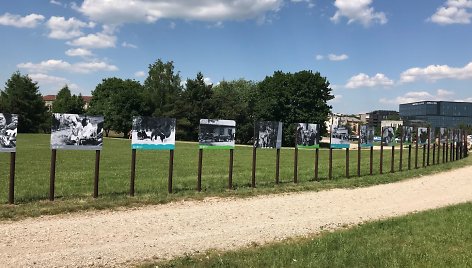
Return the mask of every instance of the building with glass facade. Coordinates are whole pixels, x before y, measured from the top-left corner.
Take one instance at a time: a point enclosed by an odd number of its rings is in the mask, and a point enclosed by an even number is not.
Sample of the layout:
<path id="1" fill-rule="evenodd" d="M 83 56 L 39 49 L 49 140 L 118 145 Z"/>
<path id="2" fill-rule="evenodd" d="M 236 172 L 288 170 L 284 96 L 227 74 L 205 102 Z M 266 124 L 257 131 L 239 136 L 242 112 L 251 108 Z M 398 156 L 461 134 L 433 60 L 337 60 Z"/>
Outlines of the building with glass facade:
<path id="1" fill-rule="evenodd" d="M 456 128 L 460 125 L 472 125 L 472 103 L 466 102 L 433 101 L 424 101 L 420 102 L 416 102 L 412 103 L 400 104 L 399 109 L 400 116 L 403 120 L 424 121 L 434 128 L 439 127 Z"/>

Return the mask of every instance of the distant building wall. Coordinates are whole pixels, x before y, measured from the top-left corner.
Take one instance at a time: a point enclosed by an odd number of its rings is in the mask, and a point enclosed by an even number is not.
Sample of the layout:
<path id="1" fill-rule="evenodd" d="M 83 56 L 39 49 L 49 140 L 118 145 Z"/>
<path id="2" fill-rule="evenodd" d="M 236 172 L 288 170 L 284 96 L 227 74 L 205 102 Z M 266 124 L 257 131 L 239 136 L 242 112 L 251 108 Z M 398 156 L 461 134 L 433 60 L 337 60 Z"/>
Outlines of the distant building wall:
<path id="1" fill-rule="evenodd" d="M 399 109 L 401 118 L 405 120 L 418 120 L 427 122 L 433 128 L 441 127 L 452 128 L 456 128 L 460 125 L 472 125 L 472 103 L 466 102 L 429 101 L 424 101 L 420 102 L 416 102 L 412 103 L 400 104 Z"/>

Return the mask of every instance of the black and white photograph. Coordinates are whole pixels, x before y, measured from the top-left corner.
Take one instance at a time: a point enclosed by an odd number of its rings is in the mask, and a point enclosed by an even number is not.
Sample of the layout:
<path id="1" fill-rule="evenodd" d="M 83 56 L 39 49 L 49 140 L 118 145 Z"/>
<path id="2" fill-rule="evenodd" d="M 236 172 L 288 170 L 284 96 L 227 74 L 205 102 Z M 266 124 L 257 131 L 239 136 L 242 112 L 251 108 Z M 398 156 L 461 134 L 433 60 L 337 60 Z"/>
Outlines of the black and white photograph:
<path id="1" fill-rule="evenodd" d="M 413 143 L 413 138 L 414 128 L 410 126 L 403 126 L 403 144 L 404 144 L 408 145 Z"/>
<path id="2" fill-rule="evenodd" d="M 332 126 L 331 135 L 331 148 L 349 148 L 350 146 L 349 135 L 349 131 L 347 127 L 345 126 L 338 125 L 334 125 Z"/>
<path id="3" fill-rule="evenodd" d="M 423 145 L 428 143 L 428 128 L 424 127 L 419 127 L 418 130 L 417 134 L 418 140 L 418 144 L 419 144 Z"/>
<path id="4" fill-rule="evenodd" d="M 296 131 L 297 139 L 297 147 L 300 148 L 319 148 L 319 124 L 299 123 L 298 122 Z"/>
<path id="5" fill-rule="evenodd" d="M 282 122 L 272 121 L 262 121 L 256 123 L 255 128 L 255 134 L 256 134 L 254 146 L 258 148 L 274 148 L 278 149 L 281 148 L 282 140 Z"/>
<path id="6" fill-rule="evenodd" d="M 200 124 L 198 140 L 199 140 L 199 149 L 234 149 L 235 145 L 235 136 L 236 122 L 233 120 L 209 119 L 200 119 Z"/>
<path id="7" fill-rule="evenodd" d="M 441 144 L 445 144 L 447 141 L 447 128 L 440 128 L 439 131 L 440 138 L 439 139 Z"/>
<path id="8" fill-rule="evenodd" d="M 103 143 L 103 126 L 104 120 L 103 116 L 93 116 L 73 114 L 66 114 L 54 113 L 52 117 L 51 138 L 51 149 L 58 149 L 81 150 L 101 150 Z"/>
<path id="9" fill-rule="evenodd" d="M 371 147 L 373 146 L 374 138 L 374 128 L 373 126 L 363 125 L 360 128 L 360 136 L 359 134 L 360 142 L 360 146 L 363 147 Z"/>
<path id="10" fill-rule="evenodd" d="M 167 150 L 171 150 L 175 149 L 176 118 L 160 118 L 144 116 L 135 116 L 133 119 L 131 135 L 132 141 L 132 149 Z"/>
<path id="11" fill-rule="evenodd" d="M 385 145 L 393 146 L 396 143 L 395 138 L 395 131 L 393 127 L 384 127 L 382 130 L 382 143 Z"/>
<path id="12" fill-rule="evenodd" d="M 16 141 L 17 133 L 18 119 L 18 115 L 14 114 L 0 113 L 0 152 L 16 152 Z"/>

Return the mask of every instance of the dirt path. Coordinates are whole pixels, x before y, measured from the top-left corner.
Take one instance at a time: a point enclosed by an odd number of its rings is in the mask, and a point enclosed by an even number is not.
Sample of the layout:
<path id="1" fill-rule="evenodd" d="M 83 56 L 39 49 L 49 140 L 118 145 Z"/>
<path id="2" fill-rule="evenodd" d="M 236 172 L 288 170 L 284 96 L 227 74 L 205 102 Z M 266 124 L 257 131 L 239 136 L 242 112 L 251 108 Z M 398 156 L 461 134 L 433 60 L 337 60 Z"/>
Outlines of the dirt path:
<path id="1" fill-rule="evenodd" d="M 227 249 L 244 246 L 253 242 L 262 243 L 288 237 L 314 233 L 327 228 L 334 228 L 349 224 L 354 224 L 370 220 L 395 216 L 472 200 L 472 166 L 457 170 L 391 184 L 349 190 L 345 189 L 338 189 L 327 191 L 264 196 L 247 199 L 226 199 L 214 198 L 203 201 L 183 202 L 112 212 L 95 212 L 27 219 L 22 221 L 0 224 L 0 267 L 35 267 L 126 266 L 145 259 L 158 258 L 169 258 L 184 254 L 211 249 Z"/>

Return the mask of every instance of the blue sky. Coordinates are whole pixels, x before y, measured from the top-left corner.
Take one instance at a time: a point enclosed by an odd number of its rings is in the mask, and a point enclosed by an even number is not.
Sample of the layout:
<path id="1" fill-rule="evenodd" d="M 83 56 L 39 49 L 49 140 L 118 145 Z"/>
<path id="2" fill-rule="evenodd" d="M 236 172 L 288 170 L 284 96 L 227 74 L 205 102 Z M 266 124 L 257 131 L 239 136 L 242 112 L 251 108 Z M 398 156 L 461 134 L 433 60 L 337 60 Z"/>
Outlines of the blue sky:
<path id="1" fill-rule="evenodd" d="M 39 83 L 41 94 L 55 94 L 66 83 L 73 92 L 88 95 L 103 78 L 114 77 L 144 81 L 149 65 L 157 60 L 172 61 L 184 80 L 195 77 L 197 72 L 201 71 L 209 83 L 242 78 L 258 81 L 278 70 L 289 72 L 304 70 L 318 71 L 330 81 L 336 98 L 331 102 L 334 112 L 357 113 L 380 109 L 398 110 L 398 103 L 426 100 L 472 101 L 472 0 L 398 0 L 394 1 L 380 0 L 184 0 L 95 0 L 73 1 L 47 0 L 2 1 L 0 5 L 0 33 L 2 37 L 0 55 L 0 82 L 3 86 L 12 73 L 18 70 Z"/>

